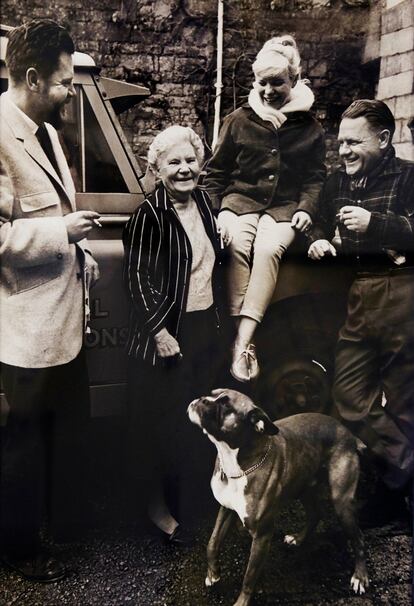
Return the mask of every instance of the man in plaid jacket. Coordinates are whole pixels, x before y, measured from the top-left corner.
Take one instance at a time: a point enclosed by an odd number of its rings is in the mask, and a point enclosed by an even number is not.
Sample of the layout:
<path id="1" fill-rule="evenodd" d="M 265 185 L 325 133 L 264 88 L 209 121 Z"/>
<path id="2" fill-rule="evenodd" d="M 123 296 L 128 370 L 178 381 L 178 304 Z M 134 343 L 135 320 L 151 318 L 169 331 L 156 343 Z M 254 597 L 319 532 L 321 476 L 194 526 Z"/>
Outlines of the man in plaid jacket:
<path id="1" fill-rule="evenodd" d="M 331 241 L 336 232 L 337 249 L 355 267 L 355 277 L 349 292 L 346 322 L 340 331 L 336 354 L 335 382 L 333 393 L 336 412 L 344 423 L 365 443 L 382 481 L 375 497 L 381 512 L 381 523 L 404 511 L 404 496 L 411 491 L 414 462 L 414 163 L 396 157 L 391 141 L 395 128 L 394 117 L 386 104 L 377 100 L 356 100 L 343 113 L 338 136 L 340 155 L 345 167 L 329 177 L 322 194 L 320 217 L 310 236 L 309 257 L 317 261 L 326 256 L 336 256 L 337 252 Z M 371 519 L 374 523 L 379 520 L 372 515 Z"/>

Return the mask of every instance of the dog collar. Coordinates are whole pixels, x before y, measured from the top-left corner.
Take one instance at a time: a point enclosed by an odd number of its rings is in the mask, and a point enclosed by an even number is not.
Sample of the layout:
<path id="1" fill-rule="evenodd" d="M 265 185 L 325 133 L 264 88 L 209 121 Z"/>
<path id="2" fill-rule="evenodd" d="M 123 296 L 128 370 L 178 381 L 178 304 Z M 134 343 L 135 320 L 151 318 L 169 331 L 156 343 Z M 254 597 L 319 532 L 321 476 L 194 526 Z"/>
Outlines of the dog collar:
<path id="1" fill-rule="evenodd" d="M 273 441 L 269 440 L 268 446 L 266 451 L 261 460 L 257 463 L 246 470 L 244 470 L 241 474 L 233 476 L 227 476 L 223 468 L 222 462 L 219 456 L 220 467 L 221 481 L 225 481 L 228 479 L 239 479 L 248 475 L 260 467 L 265 461 L 272 447 L 272 442 Z"/>

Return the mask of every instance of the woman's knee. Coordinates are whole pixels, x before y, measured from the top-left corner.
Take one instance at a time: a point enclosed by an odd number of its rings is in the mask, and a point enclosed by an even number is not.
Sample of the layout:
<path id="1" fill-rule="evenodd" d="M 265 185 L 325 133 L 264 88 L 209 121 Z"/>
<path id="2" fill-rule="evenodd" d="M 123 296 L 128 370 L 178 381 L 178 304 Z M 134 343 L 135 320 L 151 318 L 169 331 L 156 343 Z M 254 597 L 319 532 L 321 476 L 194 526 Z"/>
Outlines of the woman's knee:
<path id="1" fill-rule="evenodd" d="M 275 259 L 280 261 L 287 249 L 287 246 L 280 242 L 274 242 L 268 241 L 256 240 L 254 246 L 254 254 L 256 258 L 259 257 L 271 260 Z"/>
<path id="2" fill-rule="evenodd" d="M 229 247 L 230 251 L 232 255 L 238 258 L 242 257 L 243 258 L 250 259 L 252 252 L 252 242 L 251 238 L 247 233 L 247 235 L 242 232 L 239 232 L 232 234 L 232 240 Z"/>

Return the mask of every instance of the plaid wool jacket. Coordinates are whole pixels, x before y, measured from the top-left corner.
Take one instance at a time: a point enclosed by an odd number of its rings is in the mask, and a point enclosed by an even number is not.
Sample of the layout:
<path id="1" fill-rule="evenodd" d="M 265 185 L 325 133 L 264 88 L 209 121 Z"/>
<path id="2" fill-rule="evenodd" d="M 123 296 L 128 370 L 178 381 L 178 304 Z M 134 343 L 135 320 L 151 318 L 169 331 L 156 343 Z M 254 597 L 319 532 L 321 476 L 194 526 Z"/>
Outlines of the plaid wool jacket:
<path id="1" fill-rule="evenodd" d="M 362 183 L 355 183 L 342 169 L 331 175 L 323 189 L 320 202 L 320 214 L 309 234 L 310 243 L 319 239 L 331 240 L 338 228 L 341 244 L 341 253 L 355 257 L 385 258 L 390 250 L 412 260 L 414 256 L 414 162 L 397 158 L 393 147 L 391 147 L 375 170 Z M 347 205 L 360 206 L 372 213 L 366 233 L 351 232 L 341 223 L 337 222 L 336 216 L 340 209 Z"/>

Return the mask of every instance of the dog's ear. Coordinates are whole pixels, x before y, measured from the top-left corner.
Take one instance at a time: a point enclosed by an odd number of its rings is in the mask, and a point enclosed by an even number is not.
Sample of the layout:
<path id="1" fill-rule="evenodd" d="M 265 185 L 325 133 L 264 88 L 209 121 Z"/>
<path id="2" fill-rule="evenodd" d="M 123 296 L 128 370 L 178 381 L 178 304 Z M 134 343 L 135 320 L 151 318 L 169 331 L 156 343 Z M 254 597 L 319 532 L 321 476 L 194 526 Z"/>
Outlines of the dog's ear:
<path id="1" fill-rule="evenodd" d="M 214 398 L 215 403 L 216 402 L 220 402 L 224 403 L 229 401 L 229 396 L 225 389 L 216 389 L 212 390 L 211 394 Z"/>
<path id="2" fill-rule="evenodd" d="M 266 413 L 260 408 L 256 407 L 249 414 L 249 420 L 252 424 L 256 432 L 268 435 L 275 435 L 280 431 L 272 422 Z"/>

